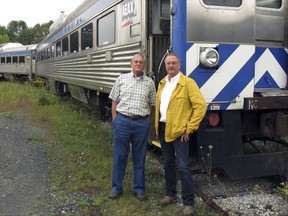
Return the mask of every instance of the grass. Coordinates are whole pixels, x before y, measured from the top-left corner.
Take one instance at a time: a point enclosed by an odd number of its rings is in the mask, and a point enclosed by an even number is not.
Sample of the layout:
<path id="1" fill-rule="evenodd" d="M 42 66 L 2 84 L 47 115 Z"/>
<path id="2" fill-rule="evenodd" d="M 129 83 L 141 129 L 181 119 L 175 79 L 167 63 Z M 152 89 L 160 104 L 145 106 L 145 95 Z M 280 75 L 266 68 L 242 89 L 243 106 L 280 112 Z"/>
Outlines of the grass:
<path id="1" fill-rule="evenodd" d="M 107 197 L 111 190 L 112 164 L 112 129 L 110 124 L 100 121 L 97 112 L 86 111 L 85 106 L 73 102 L 69 99 L 62 99 L 46 91 L 44 87 L 34 87 L 28 83 L 24 84 L 0 82 L 0 112 L 8 116 L 13 115 L 13 112 L 22 112 L 30 118 L 32 123 L 46 128 L 49 138 L 44 143 L 47 156 L 50 168 L 51 187 L 55 193 L 59 202 L 65 202 L 68 193 L 72 194 L 81 192 L 87 194 L 93 202 L 79 199 L 75 201 L 81 212 L 77 215 L 101 215 L 108 216 L 112 215 L 123 216 L 132 215 L 134 216 L 177 215 L 181 208 L 180 202 L 166 207 L 159 207 L 159 201 L 164 193 L 164 181 L 162 165 L 147 154 L 146 171 L 146 179 L 148 200 L 144 202 L 140 202 L 131 195 L 132 191 L 133 178 L 132 163 L 130 158 L 127 169 L 124 185 L 124 194 L 120 199 L 111 201 Z M 198 215 L 219 215 L 208 210 L 202 202 L 197 202 L 195 207 Z"/>

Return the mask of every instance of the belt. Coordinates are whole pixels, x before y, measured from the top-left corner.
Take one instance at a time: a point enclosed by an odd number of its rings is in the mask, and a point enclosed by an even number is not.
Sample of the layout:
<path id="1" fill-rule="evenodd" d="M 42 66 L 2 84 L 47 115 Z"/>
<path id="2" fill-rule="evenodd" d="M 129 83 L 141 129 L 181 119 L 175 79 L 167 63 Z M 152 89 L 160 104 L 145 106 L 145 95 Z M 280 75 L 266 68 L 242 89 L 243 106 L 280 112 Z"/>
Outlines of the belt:
<path id="1" fill-rule="evenodd" d="M 130 116 L 122 114 L 118 112 L 118 114 L 126 118 L 132 119 L 133 120 L 144 119 L 148 117 L 149 115 L 144 116 L 138 115 L 132 115 Z"/>

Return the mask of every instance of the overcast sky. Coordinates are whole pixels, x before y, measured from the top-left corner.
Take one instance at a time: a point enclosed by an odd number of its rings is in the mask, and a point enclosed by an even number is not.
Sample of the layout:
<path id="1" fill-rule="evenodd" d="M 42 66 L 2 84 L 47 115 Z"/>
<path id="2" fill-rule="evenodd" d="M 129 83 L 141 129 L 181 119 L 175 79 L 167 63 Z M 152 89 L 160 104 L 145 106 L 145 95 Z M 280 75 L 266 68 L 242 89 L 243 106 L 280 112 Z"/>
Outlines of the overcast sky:
<path id="1" fill-rule="evenodd" d="M 41 24 L 49 22 L 50 20 L 55 21 L 60 15 L 62 10 L 67 12 L 70 11 L 74 8 L 81 4 L 85 0 L 47 0 L 49 1 L 43 0 L 1 0 L 0 7 L 0 25 L 7 27 L 8 23 L 13 20 L 19 21 L 20 20 L 25 21 L 28 27 L 32 27 L 37 23 Z"/>

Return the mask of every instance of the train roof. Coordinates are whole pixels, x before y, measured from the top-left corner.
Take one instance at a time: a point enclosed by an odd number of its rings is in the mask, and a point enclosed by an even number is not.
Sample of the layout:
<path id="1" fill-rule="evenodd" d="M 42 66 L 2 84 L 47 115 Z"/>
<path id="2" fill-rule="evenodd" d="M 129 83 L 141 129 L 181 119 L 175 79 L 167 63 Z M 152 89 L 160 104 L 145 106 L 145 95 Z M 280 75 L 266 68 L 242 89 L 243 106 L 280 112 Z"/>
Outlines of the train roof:
<path id="1" fill-rule="evenodd" d="M 64 11 L 54 22 L 51 26 L 49 30 L 49 34 L 53 34 L 56 31 L 62 28 L 66 25 L 74 20 L 78 17 L 86 10 L 90 7 L 96 2 L 100 0 L 86 0 L 83 2 L 72 11 L 71 12 L 67 11 L 69 12 Z"/>
<path id="2" fill-rule="evenodd" d="M 72 31 L 87 21 L 91 19 L 98 14 L 106 7 L 115 3 L 118 0 L 105 0 L 105 4 L 99 0 L 85 0 L 68 15 L 63 15 L 63 17 L 60 16 L 60 21 L 58 17 L 57 24 L 56 24 L 49 30 L 49 34 L 45 37 L 39 45 L 40 46 L 49 44 L 61 38 L 61 34 L 63 36 Z M 99 1 L 99 4 L 96 3 Z M 61 20 L 62 18 L 62 22 L 61 24 Z"/>
<path id="3" fill-rule="evenodd" d="M 20 43 L 2 43 L 4 44 L 0 44 L 0 52 L 10 48 L 17 47 L 19 47 L 24 46 Z"/>
<path id="4" fill-rule="evenodd" d="M 37 45 L 38 44 L 24 45 L 20 44 L 23 46 L 13 47 L 11 47 L 6 49 L 2 51 L 1 52 L 1 53 L 12 52 L 17 52 L 28 51 L 36 49 Z"/>

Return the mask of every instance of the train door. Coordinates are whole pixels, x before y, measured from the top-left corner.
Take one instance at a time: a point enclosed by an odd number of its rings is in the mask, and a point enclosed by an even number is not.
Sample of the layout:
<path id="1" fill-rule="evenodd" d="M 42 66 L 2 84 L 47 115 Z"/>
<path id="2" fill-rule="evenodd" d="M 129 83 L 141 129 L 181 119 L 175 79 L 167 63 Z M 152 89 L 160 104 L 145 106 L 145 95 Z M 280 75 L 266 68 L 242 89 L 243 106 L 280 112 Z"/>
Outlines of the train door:
<path id="1" fill-rule="evenodd" d="M 155 82 L 155 87 L 157 88 L 159 81 L 166 75 L 166 71 L 164 65 L 164 59 L 170 47 L 171 42 L 170 41 L 170 4 L 171 6 L 170 0 L 148 0 L 147 21 L 148 19 L 147 29 L 148 51 L 149 49 L 148 56 L 149 67 L 148 69 L 153 78 Z M 154 118 L 152 118 L 151 126 L 150 128 L 149 143 L 160 147 L 159 142 L 155 140 Z M 153 112 L 151 116 L 154 116 Z"/>
<path id="2" fill-rule="evenodd" d="M 256 25 L 255 35 L 256 53 L 258 57 L 255 67 L 255 89 L 258 94 L 266 95 L 273 91 L 274 95 L 278 89 L 287 88 L 288 58 L 286 54 L 286 65 L 285 62 L 285 48 L 287 53 L 288 51 L 288 2 L 283 0 L 274 0 L 268 1 L 260 0 L 256 0 L 256 12 L 255 27 Z M 282 90 L 280 94 L 284 94 Z M 280 59 L 284 57 L 284 60 Z"/>
<path id="3" fill-rule="evenodd" d="M 288 5 L 287 1 L 283 0 L 269 0 L 271 1 L 263 0 L 256 0 L 256 12 L 255 27 L 256 25 L 255 35 L 256 45 L 260 46 L 275 47 L 288 47 Z"/>
<path id="4" fill-rule="evenodd" d="M 165 69 L 162 63 L 164 59 L 166 53 L 170 46 L 170 0 L 148 0 L 148 27 L 149 53 L 149 60 L 150 64 L 149 67 L 150 73 L 151 71 L 154 76 L 156 88 L 161 79 L 166 75 Z"/>

